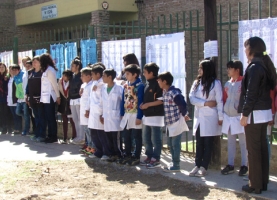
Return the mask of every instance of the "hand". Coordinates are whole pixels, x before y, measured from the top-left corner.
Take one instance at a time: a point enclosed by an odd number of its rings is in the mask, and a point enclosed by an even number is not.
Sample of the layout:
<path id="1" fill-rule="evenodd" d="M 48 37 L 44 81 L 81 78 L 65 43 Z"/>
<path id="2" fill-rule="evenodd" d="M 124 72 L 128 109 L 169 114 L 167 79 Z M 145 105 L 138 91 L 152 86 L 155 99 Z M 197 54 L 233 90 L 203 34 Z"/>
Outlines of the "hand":
<path id="1" fill-rule="evenodd" d="M 189 116 L 187 115 L 184 116 L 185 121 L 187 121 L 191 120 Z"/>
<path id="2" fill-rule="evenodd" d="M 218 126 L 219 124 L 221 126 L 223 122 L 223 120 L 219 120 L 218 122 Z"/>
<path id="3" fill-rule="evenodd" d="M 59 106 L 61 102 L 61 98 L 59 96 L 56 101 Z"/>
<path id="4" fill-rule="evenodd" d="M 140 106 L 140 109 L 143 110 L 148 108 L 149 106 L 148 105 L 150 104 L 147 103 L 143 104 L 143 102 Z"/>
<path id="5" fill-rule="evenodd" d="M 89 118 L 89 111 L 86 111 L 85 116 L 87 118 Z"/>
<path id="6" fill-rule="evenodd" d="M 100 121 L 103 125 L 104 123 L 104 119 L 101 115 L 100 117 Z"/>
<path id="7" fill-rule="evenodd" d="M 142 123 L 140 119 L 136 119 L 135 125 L 140 125 Z"/>
<path id="8" fill-rule="evenodd" d="M 240 123 L 242 126 L 247 126 L 247 122 L 248 118 L 249 117 L 241 116 Z"/>
<path id="9" fill-rule="evenodd" d="M 207 106 L 213 108 L 211 107 L 216 107 L 217 106 L 217 102 L 215 101 L 209 101 L 205 102 L 204 106 Z"/>
<path id="10" fill-rule="evenodd" d="M 92 89 L 94 91 L 98 90 L 97 89 L 97 86 L 95 84 Z"/>
<path id="11" fill-rule="evenodd" d="M 83 88 L 81 88 L 79 92 L 79 95 L 82 96 L 83 92 Z"/>
<path id="12" fill-rule="evenodd" d="M 272 120 L 273 121 L 269 121 L 268 124 L 269 126 L 273 126 L 274 125 L 274 121 Z"/>

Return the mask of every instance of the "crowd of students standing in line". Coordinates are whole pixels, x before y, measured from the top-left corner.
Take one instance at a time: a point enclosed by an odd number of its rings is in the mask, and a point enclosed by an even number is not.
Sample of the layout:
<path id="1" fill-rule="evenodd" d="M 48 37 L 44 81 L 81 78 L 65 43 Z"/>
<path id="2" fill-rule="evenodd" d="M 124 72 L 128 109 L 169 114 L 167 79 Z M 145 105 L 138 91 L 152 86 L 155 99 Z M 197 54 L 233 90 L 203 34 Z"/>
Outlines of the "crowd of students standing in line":
<path id="1" fill-rule="evenodd" d="M 76 57 L 71 64 L 71 70 L 65 70 L 57 84 L 56 75 L 57 70 L 50 54 L 44 54 L 31 59 L 26 57 L 22 60 L 25 69 L 24 73 L 17 64 L 9 65 L 9 72 L 4 63 L 0 63 L 0 105 L 2 133 L 9 132 L 28 134 L 30 130 L 30 117 L 32 117 L 34 135 L 31 139 L 38 142 L 52 143 L 57 141 L 56 104 L 63 120 L 63 138 L 59 143 L 66 143 L 68 139 L 68 120 L 72 126 L 72 144 L 86 144 L 81 150 L 92 158 L 129 165 L 144 165 L 149 169 L 161 166 L 160 159 L 162 144 L 162 128 L 166 127 L 172 159 L 171 165 L 164 167 L 164 171 L 169 172 L 180 171 L 181 134 L 189 129 L 185 120 L 189 120 L 185 100 L 180 89 L 173 87 L 173 75 L 169 72 L 159 73 L 159 67 L 154 63 L 147 63 L 142 70 L 146 81 L 145 85 L 141 79 L 141 71 L 137 57 L 133 53 L 123 56 L 124 72 L 117 77 L 114 69 L 108 69 L 101 63 L 97 63 L 83 67 L 80 58 Z M 241 166 L 239 172 L 240 177 L 249 174 L 249 183 L 241 188 L 245 191 L 259 193 L 266 190 L 269 178 L 269 154 L 267 133 L 270 133 L 270 127 L 273 123 L 276 77 L 275 67 L 266 52 L 266 46 L 262 39 L 255 37 L 250 37 L 245 43 L 245 51 L 249 64 L 243 77 L 243 64 L 239 61 L 231 61 L 227 63 L 227 71 L 230 79 L 225 85 L 223 90 L 220 82 L 216 76 L 215 66 L 212 60 L 204 60 L 199 63 L 198 75 L 191 88 L 189 95 L 190 103 L 195 106 L 194 116 L 193 133 L 196 137 L 196 149 L 195 166 L 190 172 L 190 176 L 201 177 L 206 175 L 210 161 L 214 137 L 225 133 L 228 137 L 228 165 L 220 172 L 225 175 L 234 172 L 234 161 L 236 149 L 236 138 L 239 138 L 241 153 Z M 141 160 L 142 143 L 146 150 L 146 159 Z M 13 117 L 13 128 L 8 118 L 8 107 Z M 132 152 L 133 140 L 135 141 L 135 150 Z M 22 117 L 25 123 L 22 128 Z M 46 126 L 48 133 L 46 137 Z"/>

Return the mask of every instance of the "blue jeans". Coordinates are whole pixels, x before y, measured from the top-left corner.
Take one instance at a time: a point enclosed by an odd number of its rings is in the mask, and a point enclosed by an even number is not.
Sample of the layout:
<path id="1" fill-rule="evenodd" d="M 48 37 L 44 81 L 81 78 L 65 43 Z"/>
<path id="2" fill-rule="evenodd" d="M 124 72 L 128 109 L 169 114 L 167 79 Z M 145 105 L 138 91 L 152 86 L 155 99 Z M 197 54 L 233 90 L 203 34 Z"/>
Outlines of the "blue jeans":
<path id="1" fill-rule="evenodd" d="M 169 137 L 170 150 L 172 157 L 173 167 L 177 169 L 180 169 L 180 160 L 181 144 L 181 138 L 182 134 L 180 134 L 178 135 L 173 137 Z"/>
<path id="2" fill-rule="evenodd" d="M 13 117 L 14 125 L 14 130 L 21 132 L 22 130 L 22 117 L 21 117 L 16 114 L 16 106 L 9 106 L 10 109 Z"/>
<path id="3" fill-rule="evenodd" d="M 46 134 L 46 128 L 45 119 L 44 106 L 41 102 L 41 104 L 39 104 L 32 106 L 32 108 L 35 118 L 35 127 L 36 127 L 34 131 L 35 136 L 38 137 L 45 138 Z"/>
<path id="4" fill-rule="evenodd" d="M 90 148 L 95 148 L 95 146 L 93 142 L 92 141 L 91 134 L 90 130 L 87 125 L 80 125 L 83 126 L 83 129 L 85 133 L 86 138 L 86 142 L 87 146 L 92 147 Z"/>
<path id="5" fill-rule="evenodd" d="M 132 134 L 133 134 L 135 141 L 136 145 L 135 152 L 135 156 L 136 158 L 140 158 L 142 147 L 142 129 L 128 129 L 130 130 L 125 129 L 124 132 L 124 138 L 125 150 L 126 156 L 131 156 L 132 142 Z"/>
<path id="6" fill-rule="evenodd" d="M 30 127 L 30 117 L 28 109 L 29 109 L 28 105 L 24 102 L 20 102 L 20 104 L 18 101 L 16 108 L 16 113 L 18 116 L 22 116 L 24 119 L 24 125 L 23 134 L 25 134 L 29 133 Z"/>
<path id="7" fill-rule="evenodd" d="M 162 147 L 162 136 L 161 127 L 154 126 L 150 126 L 144 125 L 142 130 L 143 140 L 144 145 L 146 150 L 146 153 L 147 157 L 151 159 L 152 157 L 156 159 L 156 160 L 160 160 L 161 151 Z"/>
<path id="8" fill-rule="evenodd" d="M 46 125 L 48 126 L 48 138 L 50 138 L 54 140 L 57 139 L 57 125 L 55 111 L 55 103 L 52 98 L 51 96 L 50 99 L 50 103 L 44 103 L 44 109 Z"/>

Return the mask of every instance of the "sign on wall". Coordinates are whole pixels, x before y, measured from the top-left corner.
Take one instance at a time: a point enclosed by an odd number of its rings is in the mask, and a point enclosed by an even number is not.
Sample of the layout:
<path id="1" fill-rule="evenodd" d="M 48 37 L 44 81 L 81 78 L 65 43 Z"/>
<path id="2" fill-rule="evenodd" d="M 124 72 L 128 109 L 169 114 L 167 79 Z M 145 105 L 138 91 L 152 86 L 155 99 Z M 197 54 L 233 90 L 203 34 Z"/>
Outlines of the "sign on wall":
<path id="1" fill-rule="evenodd" d="M 94 39 L 89 39 L 87 40 L 81 40 L 80 44 L 81 46 L 81 59 L 83 66 L 84 67 L 88 65 L 89 63 L 92 64 L 96 63 L 97 61 L 97 53 L 96 40 Z"/>
<path id="2" fill-rule="evenodd" d="M 0 61 L 6 65 L 8 68 L 12 63 L 13 65 L 13 51 L 6 51 L 8 52 L 4 52 L 0 53 Z"/>
<path id="3" fill-rule="evenodd" d="M 62 75 L 63 70 L 64 72 L 65 66 L 64 49 L 64 45 L 62 44 L 53 44 L 55 45 L 50 45 L 50 52 L 51 56 L 55 63 L 58 70 L 57 74 L 57 78 L 60 78 Z"/>
<path id="4" fill-rule="evenodd" d="M 186 83 L 185 76 L 186 78 L 185 61 L 185 38 L 184 31 L 180 33 L 169 34 L 163 35 L 155 35 L 146 37 L 146 63 L 155 62 L 160 68 L 159 73 L 167 71 L 171 72 L 174 77 L 174 81 L 173 84 L 177 87 L 181 89 L 184 96 L 186 96 Z"/>
<path id="5" fill-rule="evenodd" d="M 35 50 L 35 55 L 38 56 L 43 55 L 41 54 L 47 53 L 47 49 L 37 49 L 39 50 Z"/>
<path id="6" fill-rule="evenodd" d="M 119 40 L 102 42 L 102 62 L 106 67 L 107 68 L 113 68 L 117 73 L 117 75 L 119 75 L 123 69 L 124 65 L 123 64 L 123 56 L 129 53 L 134 53 L 136 56 L 140 64 L 141 64 L 141 39 L 131 39 L 127 40 Z"/>
<path id="7" fill-rule="evenodd" d="M 71 67 L 71 63 L 73 59 L 77 56 L 77 43 L 75 42 L 67 42 L 69 43 L 65 43 L 65 69 L 70 69 Z"/>
<path id="8" fill-rule="evenodd" d="M 30 51 L 18 52 L 18 63 L 21 68 L 24 69 L 23 62 L 22 64 L 22 59 L 26 56 L 30 57 L 32 60 L 33 56 L 33 51 L 32 50 L 28 50 Z"/>
<path id="9" fill-rule="evenodd" d="M 44 6 L 41 8 L 41 12 L 42 20 L 46 20 L 56 18 L 58 16 L 57 5 L 53 4 L 51 5 Z"/>
<path id="10" fill-rule="evenodd" d="M 266 45 L 268 55 L 272 60 L 276 68 L 277 66 L 277 18 L 270 18 L 266 19 L 248 20 L 238 22 L 239 23 L 239 27 L 238 31 L 239 39 L 239 60 L 243 63 L 244 69 L 247 67 L 247 59 L 244 50 L 244 42 L 251 37 L 256 36 L 257 36 L 263 39 Z"/>

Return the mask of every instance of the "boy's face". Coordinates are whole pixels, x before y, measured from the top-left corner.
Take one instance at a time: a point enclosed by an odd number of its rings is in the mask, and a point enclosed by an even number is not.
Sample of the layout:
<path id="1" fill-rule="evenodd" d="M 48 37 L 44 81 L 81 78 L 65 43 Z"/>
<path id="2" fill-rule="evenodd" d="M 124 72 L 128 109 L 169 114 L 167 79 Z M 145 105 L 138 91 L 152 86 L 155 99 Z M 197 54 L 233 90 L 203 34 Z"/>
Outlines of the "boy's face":
<path id="1" fill-rule="evenodd" d="M 165 89 L 165 88 L 167 84 L 167 83 L 164 79 L 163 81 L 160 79 L 156 80 L 158 81 L 159 86 L 161 89 Z"/>
<path id="2" fill-rule="evenodd" d="M 13 74 L 14 76 L 18 75 L 20 71 L 20 70 L 14 68 L 13 70 L 12 68 Z"/>
<path id="3" fill-rule="evenodd" d="M 104 83 L 108 83 L 112 80 L 112 76 L 107 76 L 107 74 L 103 73 L 103 74 L 102 78 Z"/>
<path id="4" fill-rule="evenodd" d="M 69 78 L 65 75 L 63 75 L 62 78 L 65 82 L 68 82 L 69 80 Z"/>
<path id="5" fill-rule="evenodd" d="M 81 79 L 83 83 L 89 83 L 87 82 L 91 81 L 92 77 L 91 75 L 87 75 L 83 73 L 81 73 Z"/>
<path id="6" fill-rule="evenodd" d="M 137 76 L 137 73 L 132 74 L 131 72 L 126 71 L 125 74 L 126 79 L 131 82 L 135 81 Z"/>
<path id="7" fill-rule="evenodd" d="M 101 77 L 99 73 L 92 72 L 92 79 L 95 80 L 99 80 Z"/>
<path id="8" fill-rule="evenodd" d="M 152 79 L 153 77 L 153 72 L 148 72 L 147 70 L 143 69 L 143 74 L 146 80 Z"/>

